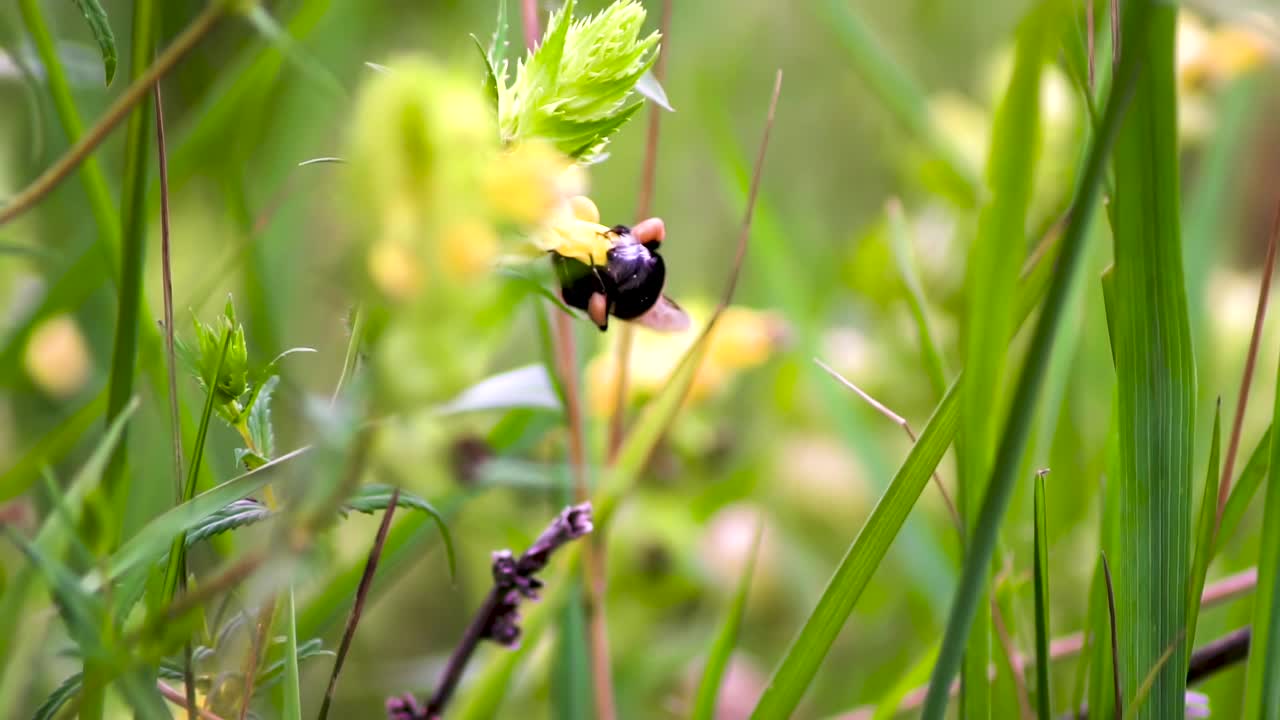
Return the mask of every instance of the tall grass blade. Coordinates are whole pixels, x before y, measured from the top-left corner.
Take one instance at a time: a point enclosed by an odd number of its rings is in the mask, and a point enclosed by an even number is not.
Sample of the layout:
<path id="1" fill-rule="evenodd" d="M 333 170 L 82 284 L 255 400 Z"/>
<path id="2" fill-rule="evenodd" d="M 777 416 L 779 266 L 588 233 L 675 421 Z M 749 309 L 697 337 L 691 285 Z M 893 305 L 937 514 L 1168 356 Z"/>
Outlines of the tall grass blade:
<path id="1" fill-rule="evenodd" d="M 1280 593 L 1276 587 L 1280 578 L 1280 442 L 1276 442 L 1276 432 L 1271 432 L 1270 455 L 1259 553 L 1257 589 L 1254 601 L 1251 644 L 1246 672 L 1242 717 L 1274 719 L 1280 717 Z M 1277 383 L 1273 417 L 1280 417 L 1280 383 Z M 1243 481 L 1235 493 L 1240 493 L 1243 489 Z"/>
<path id="2" fill-rule="evenodd" d="M 939 398 L 945 392 L 947 385 L 945 366 L 935 341 L 928 315 L 928 304 L 916 265 L 912 240 L 901 202 L 894 198 L 887 203 L 886 210 L 888 219 L 890 244 L 898 271 L 906 291 L 906 299 L 916 327 L 923 362 L 934 390 Z"/>
<path id="3" fill-rule="evenodd" d="M 1104 553 L 1101 557 L 1101 565 L 1104 578 L 1107 602 L 1107 614 L 1109 626 L 1110 654 L 1112 673 L 1113 707 L 1116 713 L 1115 720 L 1122 720 L 1123 694 L 1123 686 L 1121 672 L 1121 656 L 1119 646 L 1119 636 L 1117 626 L 1117 615 L 1116 598 L 1112 575 Z"/>
<path id="4" fill-rule="evenodd" d="M 718 695 L 729 662 L 736 645 L 743 619 L 764 525 L 759 525 L 756 531 L 749 554 L 732 601 L 723 619 L 709 653 L 695 697 L 694 708 L 690 717 L 694 720 L 715 720 Z"/>
<path id="5" fill-rule="evenodd" d="M 957 437 L 959 507 L 967 533 L 977 521 L 997 443 L 999 408 L 1006 393 L 1006 341 L 1014 322 L 1012 301 L 1022 257 L 1028 208 L 1037 164 L 1034 149 L 1039 143 L 1040 76 L 1049 39 L 1048 5 L 1033 10 L 1018 28 L 1013 74 L 995 117 L 985 187 L 985 198 L 978 216 L 977 234 L 966 264 L 966 297 L 962 342 L 967 380 L 960 401 L 960 431 Z M 987 677 L 992 629 L 985 579 L 965 652 L 961 689 L 965 717 L 984 719 L 991 716 L 991 686 Z"/>
<path id="6" fill-rule="evenodd" d="M 978 608 L 1000 524 L 1005 512 L 1030 429 L 1037 399 L 1072 282 L 1084 253 L 1085 240 L 1101 183 L 1105 174 L 1105 164 L 1125 109 L 1128 93 L 1138 69 L 1138 61 L 1131 54 L 1121 61 L 1115 92 L 1108 103 L 1100 131 L 1091 141 L 1084 168 L 1078 181 L 1072 211 L 1063 238 L 1060 258 L 1018 382 L 992 474 L 972 540 L 967 550 L 965 566 L 924 710 L 925 720 L 937 720 L 945 713 L 948 687 L 960 664 L 971 621 Z M 1146 5 L 1136 5 L 1133 11 L 1136 21 L 1145 21 Z"/>
<path id="7" fill-rule="evenodd" d="M 1033 574 L 1035 609 L 1036 691 L 1038 720 L 1050 720 L 1052 709 L 1050 679 L 1049 630 L 1049 587 L 1047 545 L 1047 529 L 1044 472 L 1039 472 L 1036 477 L 1034 495 L 1034 543 Z"/>
<path id="8" fill-rule="evenodd" d="M 1273 426 L 1268 426 L 1260 438 L 1229 494 L 1227 502 L 1223 510 L 1216 535 L 1215 547 L 1222 547 L 1232 536 L 1257 491 L 1268 474 L 1270 466 L 1271 438 Z"/>
<path id="9" fill-rule="evenodd" d="M 1115 151 L 1116 194 L 1113 205 L 1114 267 L 1114 353 L 1119 404 L 1119 512 L 1126 522 L 1114 552 L 1121 670 L 1125 697 L 1133 697 L 1138 684 L 1186 627 L 1191 552 L 1191 505 L 1196 393 L 1196 380 L 1180 238 L 1177 103 L 1175 55 L 1176 6 L 1155 2 L 1144 4 L 1128 3 L 1121 37 L 1122 61 L 1135 60 L 1144 64 L 1135 86 L 1133 104 L 1121 128 Z M 1139 709 L 1136 718 L 1182 717 L 1185 700 L 1186 648 L 1180 642 L 1171 661 L 1161 668 L 1146 702 Z"/>
<path id="10" fill-rule="evenodd" d="M 1196 529 L 1196 537 L 1188 597 L 1188 617 L 1186 625 L 1187 648 L 1188 658 L 1194 647 L 1198 617 L 1209 565 L 1213 555 L 1216 542 L 1217 516 L 1217 492 L 1220 467 L 1221 413 L 1221 402 L 1218 401 L 1215 411 L 1209 458 Z"/>

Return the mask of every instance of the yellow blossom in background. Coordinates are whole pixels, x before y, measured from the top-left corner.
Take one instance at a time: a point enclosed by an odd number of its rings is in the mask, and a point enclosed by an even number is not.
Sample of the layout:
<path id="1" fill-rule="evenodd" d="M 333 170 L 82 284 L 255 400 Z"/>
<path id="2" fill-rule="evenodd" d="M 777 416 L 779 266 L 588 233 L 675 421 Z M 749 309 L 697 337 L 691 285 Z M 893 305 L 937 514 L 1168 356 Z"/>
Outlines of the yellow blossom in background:
<path id="1" fill-rule="evenodd" d="M 1184 92 L 1202 90 L 1206 85 L 1222 82 L 1260 66 L 1266 62 L 1271 51 L 1264 37 L 1248 27 L 1226 24 L 1210 28 L 1192 12 L 1182 9 L 1178 16 L 1176 70 L 1179 87 Z"/>
<path id="2" fill-rule="evenodd" d="M 91 369 L 91 359 L 86 341 L 74 319 L 66 314 L 51 317 L 38 325 L 31 333 L 24 354 L 24 366 L 33 383 L 45 393 L 58 397 L 68 397 L 81 389 L 89 377 Z"/>
<path id="3" fill-rule="evenodd" d="M 697 403 L 722 390 L 738 372 L 764 363 L 787 337 L 786 323 L 776 313 L 735 306 L 726 309 L 709 337 L 707 352 L 695 375 L 686 402 Z M 686 353 L 697 340 L 711 313 L 710 308 L 694 303 L 684 306 L 692 321 L 691 330 L 678 334 L 655 333 L 639 326 L 635 330 L 628 374 L 628 401 L 652 395 L 664 387 Z M 612 347 L 591 360 L 586 369 L 591 412 L 601 416 L 613 413 L 618 383 L 616 350 Z"/>

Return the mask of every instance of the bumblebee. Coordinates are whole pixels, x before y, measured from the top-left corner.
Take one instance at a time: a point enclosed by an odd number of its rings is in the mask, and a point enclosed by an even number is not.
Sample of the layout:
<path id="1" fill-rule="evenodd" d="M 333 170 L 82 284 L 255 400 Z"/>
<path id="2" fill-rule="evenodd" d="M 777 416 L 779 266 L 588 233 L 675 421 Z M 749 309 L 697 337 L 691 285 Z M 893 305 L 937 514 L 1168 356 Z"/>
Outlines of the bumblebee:
<path id="1" fill-rule="evenodd" d="M 607 329 L 610 316 L 664 332 L 680 332 L 689 328 L 689 316 L 673 301 L 663 294 L 666 276 L 665 264 L 658 250 L 665 237 L 665 228 L 661 219 L 651 218 L 631 227 L 616 225 L 599 234 L 608 242 L 602 264 L 598 255 L 588 255 L 590 264 L 579 257 L 571 257 L 552 250 L 550 254 L 557 278 L 561 286 L 561 296 L 567 305 L 584 311 L 602 332 Z"/>

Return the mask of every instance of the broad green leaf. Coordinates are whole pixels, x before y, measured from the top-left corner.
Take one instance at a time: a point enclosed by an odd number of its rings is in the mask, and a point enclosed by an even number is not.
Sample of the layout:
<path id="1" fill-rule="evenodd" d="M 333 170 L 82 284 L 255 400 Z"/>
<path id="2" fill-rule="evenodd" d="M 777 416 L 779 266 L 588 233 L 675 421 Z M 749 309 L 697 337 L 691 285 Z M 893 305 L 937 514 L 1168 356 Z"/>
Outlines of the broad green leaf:
<path id="1" fill-rule="evenodd" d="M 1188 659 L 1194 647 L 1199 610 L 1209 565 L 1213 555 L 1216 542 L 1217 504 L 1220 470 L 1220 436 L 1221 402 L 1216 404 L 1211 440 L 1211 445 L 1196 531 L 1196 539 L 1187 601 L 1188 617 L 1186 628 L 1187 653 Z"/>
<path id="2" fill-rule="evenodd" d="M 1185 286 L 1179 220 L 1179 159 L 1175 63 L 1176 7 L 1159 2 L 1130 3 L 1125 11 L 1122 60 L 1142 62 L 1131 106 L 1117 137 L 1114 160 L 1116 189 L 1113 201 L 1114 273 L 1113 337 L 1119 407 L 1119 512 L 1126 525 L 1113 554 L 1123 698 L 1133 699 L 1141 682 L 1185 629 L 1191 566 L 1191 498 L 1193 482 L 1196 375 Z M 1180 641 L 1171 661 L 1162 666 L 1147 699 L 1135 715 L 1136 719 L 1182 717 L 1185 705 L 1186 647 Z"/>
<path id="3" fill-rule="evenodd" d="M 1119 64 L 1117 86 L 1120 90 L 1108 104 L 1100 132 L 1092 138 L 1083 170 L 1078 180 L 1071 214 L 1064 233 L 1059 261 L 1019 377 L 987 490 L 969 547 L 963 572 L 927 697 L 923 717 L 927 720 L 938 720 L 945 713 L 949 686 L 960 666 L 971 623 L 978 609 L 1000 525 L 1008 505 L 1032 422 L 1039 393 L 1052 352 L 1064 307 L 1081 260 L 1099 188 L 1104 178 L 1106 162 L 1128 98 L 1128 89 L 1138 68 L 1138 60 L 1127 53 Z M 1145 18 L 1146 5 L 1138 5 L 1137 19 Z M 1144 28 L 1131 35 L 1138 40 L 1146 33 Z"/>
<path id="4" fill-rule="evenodd" d="M 745 611 L 764 525 L 759 525 L 730 606 L 726 610 L 724 617 L 710 650 L 695 697 L 693 713 L 690 717 L 694 720 L 715 720 L 717 700 L 726 669 L 736 646 Z"/>
<path id="5" fill-rule="evenodd" d="M 1033 572 L 1035 615 L 1036 682 L 1037 715 L 1039 720 L 1051 720 L 1052 709 L 1050 680 L 1049 629 L 1049 587 L 1047 545 L 1047 529 L 1044 472 L 1036 475 L 1034 498 L 1034 541 Z"/>
<path id="6" fill-rule="evenodd" d="M 114 35 L 111 29 L 108 17 L 99 0 L 74 0 L 75 4 L 83 15 L 100 49 L 102 55 L 106 86 L 110 85 L 114 77 L 118 59 Z"/>

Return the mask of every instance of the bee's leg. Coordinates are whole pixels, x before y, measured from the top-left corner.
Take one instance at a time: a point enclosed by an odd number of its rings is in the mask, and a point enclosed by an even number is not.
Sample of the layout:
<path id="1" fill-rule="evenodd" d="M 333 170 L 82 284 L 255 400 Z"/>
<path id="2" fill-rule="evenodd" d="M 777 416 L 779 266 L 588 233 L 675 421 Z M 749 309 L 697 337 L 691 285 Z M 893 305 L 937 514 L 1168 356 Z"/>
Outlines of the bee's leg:
<path id="1" fill-rule="evenodd" d="M 636 241 L 652 251 L 657 250 L 665 238 L 665 224 L 661 218 L 653 217 L 637 223 L 631 230 L 632 235 Z"/>
<path id="2" fill-rule="evenodd" d="M 608 326 L 608 303 L 607 298 L 604 294 L 598 293 L 593 294 L 588 302 L 587 312 L 588 316 L 597 326 L 601 332 L 606 331 Z"/>

